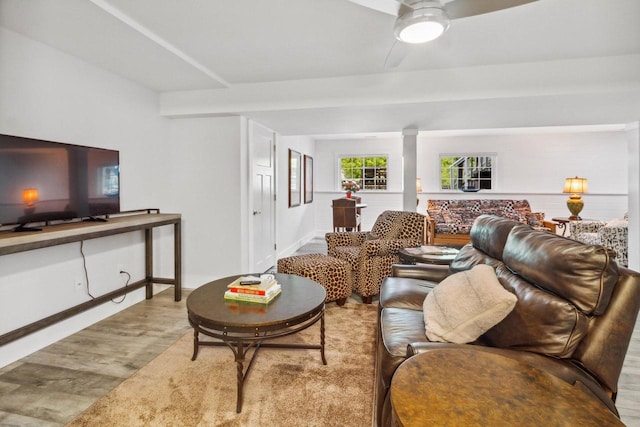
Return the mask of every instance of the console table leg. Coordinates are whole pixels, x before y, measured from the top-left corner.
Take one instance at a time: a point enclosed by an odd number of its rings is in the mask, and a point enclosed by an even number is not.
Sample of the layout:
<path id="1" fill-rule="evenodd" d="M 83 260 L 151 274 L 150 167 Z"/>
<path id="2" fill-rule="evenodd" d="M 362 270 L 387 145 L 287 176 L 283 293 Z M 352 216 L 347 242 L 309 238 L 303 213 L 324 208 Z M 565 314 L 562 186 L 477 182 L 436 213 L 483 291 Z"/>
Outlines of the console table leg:
<path id="1" fill-rule="evenodd" d="M 151 228 L 147 228 L 145 231 L 145 276 L 147 284 L 146 287 L 146 299 L 153 299 L 153 286 L 152 282 L 153 272 L 153 232 Z"/>

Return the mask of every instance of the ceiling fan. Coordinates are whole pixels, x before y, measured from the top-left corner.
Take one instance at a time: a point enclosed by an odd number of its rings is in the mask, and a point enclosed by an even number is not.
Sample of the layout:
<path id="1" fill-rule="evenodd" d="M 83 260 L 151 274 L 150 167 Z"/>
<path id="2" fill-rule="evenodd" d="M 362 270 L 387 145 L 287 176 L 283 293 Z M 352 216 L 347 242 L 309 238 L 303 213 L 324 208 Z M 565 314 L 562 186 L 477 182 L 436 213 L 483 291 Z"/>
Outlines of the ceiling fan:
<path id="1" fill-rule="evenodd" d="M 538 0 L 432 0 L 428 1 L 422 0 L 348 0 L 352 2 L 396 17 L 394 28 L 394 34 L 397 40 L 392 47 L 385 61 L 385 68 L 398 66 L 408 52 L 407 44 L 414 44 L 425 43 L 436 39 L 442 35 L 448 28 L 451 20 L 469 17 L 497 11 L 530 3 Z"/>

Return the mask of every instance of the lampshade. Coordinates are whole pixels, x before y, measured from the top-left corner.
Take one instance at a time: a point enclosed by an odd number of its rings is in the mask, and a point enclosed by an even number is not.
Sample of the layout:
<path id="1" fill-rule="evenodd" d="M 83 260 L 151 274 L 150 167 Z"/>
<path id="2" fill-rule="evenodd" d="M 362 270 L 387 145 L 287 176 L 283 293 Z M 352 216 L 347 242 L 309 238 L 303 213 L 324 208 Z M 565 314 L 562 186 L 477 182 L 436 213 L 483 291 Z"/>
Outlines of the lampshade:
<path id="1" fill-rule="evenodd" d="M 411 5 L 412 10 L 398 17 L 395 24 L 394 30 L 394 34 L 397 39 L 404 42 L 413 44 L 424 43 L 431 41 L 439 37 L 446 31 L 449 26 L 449 19 L 442 7 L 439 1 L 420 1 Z"/>
<path id="2" fill-rule="evenodd" d="M 581 194 L 588 192 L 588 182 L 586 178 L 580 178 L 577 176 L 573 178 L 566 178 L 564 188 L 562 193 Z"/>
<path id="3" fill-rule="evenodd" d="M 418 192 L 422 192 L 421 179 L 422 178 L 416 178 L 416 191 Z"/>
<path id="4" fill-rule="evenodd" d="M 28 188 L 23 190 L 22 195 L 23 202 L 24 202 L 29 206 L 33 206 L 34 202 L 38 201 L 38 190 L 35 188 Z"/>

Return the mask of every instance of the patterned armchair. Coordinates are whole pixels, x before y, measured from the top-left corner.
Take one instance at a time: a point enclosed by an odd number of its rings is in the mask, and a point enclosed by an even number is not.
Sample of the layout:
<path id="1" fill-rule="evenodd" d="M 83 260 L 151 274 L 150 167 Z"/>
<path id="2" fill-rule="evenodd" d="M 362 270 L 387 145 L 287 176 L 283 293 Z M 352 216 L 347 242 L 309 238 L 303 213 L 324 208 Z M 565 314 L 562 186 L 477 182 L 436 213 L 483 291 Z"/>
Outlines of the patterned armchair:
<path id="1" fill-rule="evenodd" d="M 365 303 L 371 303 L 373 295 L 378 295 L 382 280 L 390 275 L 392 264 L 399 262 L 398 252 L 401 248 L 418 246 L 423 245 L 425 216 L 415 212 L 393 211 L 384 211 L 377 219 L 370 232 L 335 232 L 326 234 L 326 240 L 328 248 L 328 255 L 348 262 L 352 269 L 353 289 L 360 295 Z"/>
<path id="2" fill-rule="evenodd" d="M 603 221 L 574 221 L 570 222 L 570 237 L 575 240 L 588 244 L 595 245 L 601 245 L 609 249 L 613 250 L 616 256 L 616 261 L 623 266 L 628 266 L 628 218 L 626 214 L 624 219 L 615 219 L 609 222 Z"/>

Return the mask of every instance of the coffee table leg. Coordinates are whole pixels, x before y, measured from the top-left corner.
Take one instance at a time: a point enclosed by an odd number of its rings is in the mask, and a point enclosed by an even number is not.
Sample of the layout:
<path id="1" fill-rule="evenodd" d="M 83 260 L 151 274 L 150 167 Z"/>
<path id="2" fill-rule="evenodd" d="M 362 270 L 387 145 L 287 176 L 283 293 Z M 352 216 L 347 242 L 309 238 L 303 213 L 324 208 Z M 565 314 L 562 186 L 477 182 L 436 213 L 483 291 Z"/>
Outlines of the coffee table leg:
<path id="1" fill-rule="evenodd" d="M 198 330 L 194 328 L 194 350 L 193 355 L 191 360 L 194 361 L 196 360 L 198 354 L 199 344 L 199 334 Z"/>
<path id="2" fill-rule="evenodd" d="M 325 356 L 325 325 L 324 312 L 323 310 L 321 317 L 320 333 L 321 337 L 321 355 L 322 361 L 324 365 L 328 365 Z"/>
<path id="3" fill-rule="evenodd" d="M 236 360 L 237 368 L 237 399 L 236 412 L 240 413 L 241 411 L 243 400 L 244 367 L 243 365 L 244 357 L 244 347 L 242 341 L 238 341 L 237 344 Z"/>

